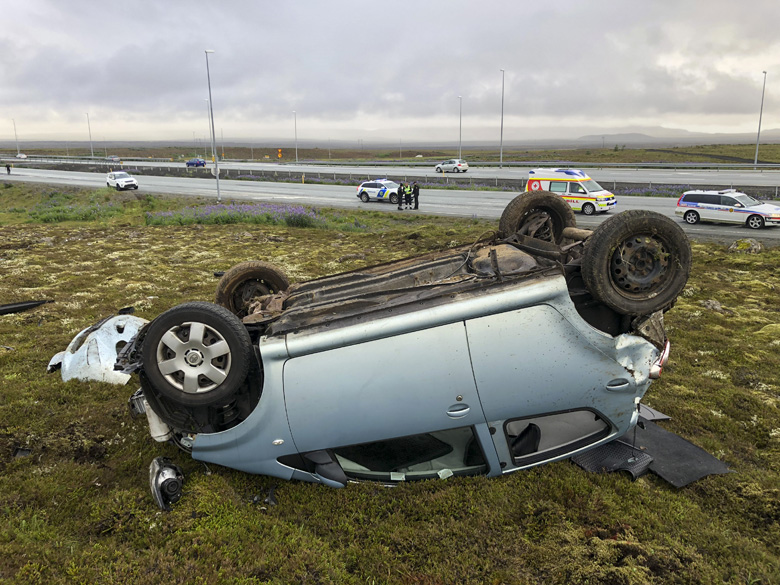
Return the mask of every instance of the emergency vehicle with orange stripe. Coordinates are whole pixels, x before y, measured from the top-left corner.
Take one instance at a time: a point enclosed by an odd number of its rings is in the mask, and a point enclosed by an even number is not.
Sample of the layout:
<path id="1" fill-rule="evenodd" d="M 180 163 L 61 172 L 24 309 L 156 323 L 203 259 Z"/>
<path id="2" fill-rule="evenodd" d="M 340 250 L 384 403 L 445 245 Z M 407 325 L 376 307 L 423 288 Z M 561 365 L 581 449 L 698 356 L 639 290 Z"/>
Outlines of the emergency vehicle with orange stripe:
<path id="1" fill-rule="evenodd" d="M 526 191 L 549 191 L 560 196 L 576 211 L 580 211 L 585 215 L 592 215 L 598 212 L 606 212 L 616 206 L 616 200 L 614 194 L 606 190 L 581 170 L 564 168 L 552 169 L 539 168 L 529 171 L 529 176 L 526 186 Z"/>

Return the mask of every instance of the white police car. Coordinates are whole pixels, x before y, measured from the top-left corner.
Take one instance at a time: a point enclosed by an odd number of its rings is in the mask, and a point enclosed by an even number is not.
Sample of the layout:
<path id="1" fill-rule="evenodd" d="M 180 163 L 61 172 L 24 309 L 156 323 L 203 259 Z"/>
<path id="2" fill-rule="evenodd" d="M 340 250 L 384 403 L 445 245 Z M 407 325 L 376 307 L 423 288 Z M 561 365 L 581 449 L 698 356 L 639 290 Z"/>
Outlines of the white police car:
<path id="1" fill-rule="evenodd" d="M 357 196 L 361 201 L 366 202 L 370 200 L 387 201 L 396 206 L 399 202 L 399 197 L 398 193 L 400 185 L 397 183 L 388 179 L 376 179 L 374 180 L 365 182 L 357 187 Z"/>
<path id="2" fill-rule="evenodd" d="M 753 229 L 760 229 L 768 223 L 780 224 L 780 206 L 764 203 L 744 193 L 739 192 L 734 189 L 727 189 L 718 191 L 698 190 L 687 191 L 678 200 L 675 214 L 691 225 L 698 223 L 699 221 L 725 223 L 744 224 Z"/>

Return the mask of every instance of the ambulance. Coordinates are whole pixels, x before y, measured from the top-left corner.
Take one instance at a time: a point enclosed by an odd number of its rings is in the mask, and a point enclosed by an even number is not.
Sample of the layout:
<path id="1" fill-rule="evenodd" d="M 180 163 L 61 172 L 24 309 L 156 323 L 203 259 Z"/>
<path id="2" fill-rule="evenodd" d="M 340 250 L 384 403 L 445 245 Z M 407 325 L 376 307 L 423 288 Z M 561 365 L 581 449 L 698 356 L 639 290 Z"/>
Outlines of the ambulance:
<path id="1" fill-rule="evenodd" d="M 581 170 L 561 168 L 553 169 L 540 168 L 529 171 L 529 176 L 526 186 L 526 191 L 536 191 L 540 190 L 549 191 L 558 195 L 568 202 L 573 210 L 580 211 L 585 215 L 592 215 L 598 212 L 606 212 L 616 206 L 616 200 L 614 195 L 602 187 Z"/>

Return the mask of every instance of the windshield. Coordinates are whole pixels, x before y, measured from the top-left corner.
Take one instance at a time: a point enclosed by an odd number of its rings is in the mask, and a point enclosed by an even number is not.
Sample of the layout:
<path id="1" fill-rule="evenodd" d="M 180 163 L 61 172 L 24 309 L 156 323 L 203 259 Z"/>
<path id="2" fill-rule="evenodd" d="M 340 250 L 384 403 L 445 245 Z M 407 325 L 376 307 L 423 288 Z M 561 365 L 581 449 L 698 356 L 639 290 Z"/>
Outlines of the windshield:
<path id="1" fill-rule="evenodd" d="M 750 196 L 745 194 L 733 195 L 733 197 L 740 203 L 748 207 L 756 206 L 761 204 L 761 202 Z"/>
<path id="2" fill-rule="evenodd" d="M 380 183 L 380 185 L 389 189 L 396 189 L 399 185 L 399 184 L 392 181 L 384 181 Z"/>
<path id="3" fill-rule="evenodd" d="M 129 178 L 129 175 L 125 172 L 119 172 L 114 174 L 116 179 Z"/>
<path id="4" fill-rule="evenodd" d="M 595 181 L 589 178 L 589 180 L 580 182 L 585 187 L 588 192 L 602 191 L 606 190 Z"/>

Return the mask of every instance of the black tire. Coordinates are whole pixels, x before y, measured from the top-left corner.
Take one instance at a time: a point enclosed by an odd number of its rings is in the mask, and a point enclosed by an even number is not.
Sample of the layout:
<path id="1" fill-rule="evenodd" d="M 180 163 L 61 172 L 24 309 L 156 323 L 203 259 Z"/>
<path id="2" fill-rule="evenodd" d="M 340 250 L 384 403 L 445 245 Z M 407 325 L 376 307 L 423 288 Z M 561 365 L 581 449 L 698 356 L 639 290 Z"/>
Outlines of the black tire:
<path id="1" fill-rule="evenodd" d="M 108 181 L 106 184 L 107 187 L 110 187 L 110 183 Z"/>
<path id="2" fill-rule="evenodd" d="M 117 191 L 121 191 L 122 189 L 119 185 L 118 183 L 115 187 L 115 188 Z"/>
<path id="3" fill-rule="evenodd" d="M 251 339 L 246 329 L 238 318 L 225 308 L 207 302 L 191 302 L 174 307 L 163 313 L 150 323 L 142 346 L 142 361 L 144 373 L 154 389 L 161 395 L 179 405 L 187 407 L 216 405 L 228 403 L 241 387 L 247 375 L 253 355 Z"/>
<path id="4" fill-rule="evenodd" d="M 457 167 L 454 167 L 453 170 L 454 172 L 459 173 L 460 171 L 461 170 Z"/>
<path id="5" fill-rule="evenodd" d="M 391 193 L 389 199 L 390 203 L 397 206 L 400 200 L 399 195 L 396 193 Z"/>
<path id="6" fill-rule="evenodd" d="M 670 309 L 687 282 L 691 266 L 691 246 L 683 230 L 676 222 L 658 213 L 644 210 L 630 210 L 611 217 L 603 222 L 586 242 L 582 262 L 582 276 L 586 286 L 593 297 L 619 313 L 633 316 L 649 314 Z"/>
<path id="7" fill-rule="evenodd" d="M 361 201 L 365 203 L 366 203 L 369 201 L 369 197 L 367 193 L 366 192 L 362 192 L 360 196 Z"/>
<path id="8" fill-rule="evenodd" d="M 443 173 L 443 168 L 441 167 L 436 167 L 435 170 L 436 172 Z"/>
<path id="9" fill-rule="evenodd" d="M 583 215 L 589 216 L 594 215 L 596 211 L 596 206 L 591 203 L 587 202 L 582 205 L 581 211 Z"/>
<path id="10" fill-rule="evenodd" d="M 691 210 L 684 212 L 683 218 L 685 222 L 691 225 L 697 224 L 701 220 L 699 215 L 696 211 Z"/>
<path id="11" fill-rule="evenodd" d="M 499 237 L 508 237 L 516 233 L 559 244 L 563 241 L 562 231 L 566 227 L 576 227 L 576 220 L 573 212 L 568 204 L 558 196 L 547 191 L 535 191 L 523 193 L 514 198 L 507 206 L 502 214 L 499 224 Z"/>
<path id="12" fill-rule="evenodd" d="M 274 265 L 259 261 L 249 261 L 234 266 L 223 275 L 218 284 L 215 297 L 215 303 L 227 309 L 241 319 L 248 314 L 248 305 L 254 298 L 284 291 L 289 287 L 289 281 L 285 274 Z"/>
<path id="13" fill-rule="evenodd" d="M 763 217 L 756 215 L 751 215 L 746 221 L 747 226 L 752 229 L 759 229 L 763 228 L 765 223 Z"/>

